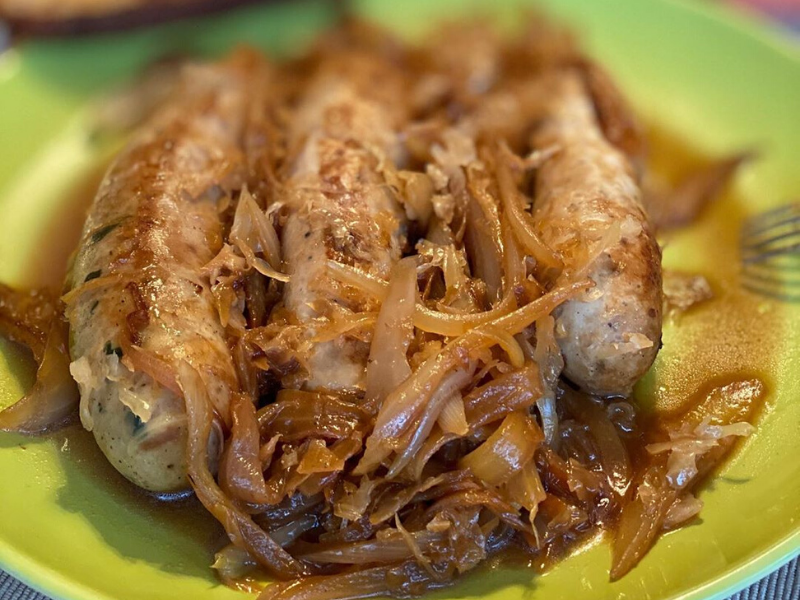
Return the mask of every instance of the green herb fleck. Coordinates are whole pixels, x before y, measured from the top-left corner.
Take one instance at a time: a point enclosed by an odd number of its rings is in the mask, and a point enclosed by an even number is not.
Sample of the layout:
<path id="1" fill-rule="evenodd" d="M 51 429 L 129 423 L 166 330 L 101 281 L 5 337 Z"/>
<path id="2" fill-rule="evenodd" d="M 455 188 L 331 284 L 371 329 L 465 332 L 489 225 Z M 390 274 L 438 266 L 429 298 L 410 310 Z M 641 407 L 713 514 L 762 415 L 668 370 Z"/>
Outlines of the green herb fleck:
<path id="1" fill-rule="evenodd" d="M 144 428 L 145 424 L 140 418 L 139 416 L 128 410 L 126 417 L 130 424 L 132 428 L 133 435 L 135 435 Z"/>
<path id="2" fill-rule="evenodd" d="M 101 270 L 97 270 L 89 273 L 84 280 L 84 283 L 100 277 L 102 273 L 102 271 Z"/>
<path id="3" fill-rule="evenodd" d="M 116 354 L 120 359 L 123 354 L 121 347 L 113 347 L 110 341 L 107 341 L 104 347 L 104 351 L 106 355 Z"/>
<path id="4" fill-rule="evenodd" d="M 94 244 L 99 242 L 118 226 L 119 226 L 120 222 L 115 222 L 101 227 L 94 232 L 91 236 L 91 243 Z"/>

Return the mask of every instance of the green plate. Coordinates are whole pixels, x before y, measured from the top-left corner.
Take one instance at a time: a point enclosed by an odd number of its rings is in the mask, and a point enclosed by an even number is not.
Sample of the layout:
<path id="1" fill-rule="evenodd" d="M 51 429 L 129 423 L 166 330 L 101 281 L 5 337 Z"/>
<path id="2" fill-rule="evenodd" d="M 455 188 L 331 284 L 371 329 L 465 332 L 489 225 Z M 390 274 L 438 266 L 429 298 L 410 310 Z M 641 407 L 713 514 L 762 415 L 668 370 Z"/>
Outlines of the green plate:
<path id="1" fill-rule="evenodd" d="M 641 396 L 657 405 L 692 394 L 709 371 L 724 378 L 753 372 L 766 380 L 770 394 L 757 432 L 700 496 L 706 503 L 701 522 L 664 537 L 634 571 L 617 583 L 608 583 L 610 556 L 607 544 L 593 544 L 541 577 L 520 566 L 475 572 L 454 588 L 429 596 L 435 598 L 699 599 L 723 597 L 757 579 L 798 553 L 800 542 L 800 310 L 747 295 L 738 288 L 736 237 L 742 217 L 788 200 L 800 191 L 800 68 L 797 48 L 761 27 L 708 6 L 659 0 L 550 0 L 551 10 L 576 26 L 593 52 L 610 67 L 647 121 L 702 153 L 717 154 L 751 146 L 760 150 L 763 158 L 739 176 L 735 191 L 706 214 L 699 223 L 669 239 L 664 263 L 709 275 L 718 298 L 665 329 L 665 345 L 655 369 L 640 387 Z M 276 53 L 295 52 L 332 19 L 330 5 L 312 1 L 274 7 L 250 7 L 231 14 L 128 34 L 102 36 L 86 40 L 32 42 L 0 56 L 0 281 L 18 283 L 44 281 L 68 258 L 69 236 L 108 152 L 87 132 L 88 101 L 157 57 L 188 52 L 213 56 L 240 42 L 250 42 Z M 88 436 L 75 432 L 35 440 L 0 434 L 0 561 L 5 569 L 53 597 L 67 599 L 232 599 L 244 597 L 219 585 L 208 568 L 214 547 L 221 542 L 218 527 L 192 503 L 166 507 L 132 490 L 101 458 Z M 356 1 L 358 11 L 414 36 L 435 18 L 488 11 L 488 4 L 450 0 L 390 2 Z M 12 403 L 31 382 L 30 364 L 10 344 L 0 344 L 0 407 Z M 514 19 L 516 3 L 504 2 L 491 8 L 503 19 Z"/>

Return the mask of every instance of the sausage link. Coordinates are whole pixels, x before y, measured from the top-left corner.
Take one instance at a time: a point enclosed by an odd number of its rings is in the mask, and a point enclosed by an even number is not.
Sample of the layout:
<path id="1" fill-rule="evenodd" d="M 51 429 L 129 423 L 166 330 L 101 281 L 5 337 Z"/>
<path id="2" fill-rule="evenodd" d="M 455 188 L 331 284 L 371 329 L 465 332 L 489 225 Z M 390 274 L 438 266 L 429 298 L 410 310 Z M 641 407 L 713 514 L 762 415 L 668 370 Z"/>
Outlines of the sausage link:
<path id="1" fill-rule="evenodd" d="M 661 252 L 643 207 L 633 168 L 625 155 L 611 145 L 604 136 L 598 123 L 592 103 L 581 76 L 576 71 L 562 71 L 554 79 L 548 90 L 550 98 L 543 120 L 534 133 L 532 143 L 536 149 L 554 148 L 558 151 L 542 165 L 536 176 L 533 215 L 545 243 L 564 256 L 566 275 L 589 277 L 597 284 L 582 297 L 565 304 L 557 310 L 557 332 L 565 361 L 565 375 L 584 390 L 603 395 L 627 394 L 653 363 L 661 341 L 662 317 Z"/>
<path id="2" fill-rule="evenodd" d="M 223 230 L 217 206 L 219 196 L 240 185 L 244 161 L 241 145 L 248 107 L 248 81 L 257 65 L 250 57 L 241 55 L 219 65 L 187 66 L 172 98 L 144 126 L 107 172 L 89 213 L 68 285 L 72 290 L 67 296 L 71 343 L 71 370 L 81 390 L 81 419 L 111 463 L 134 484 L 157 493 L 186 489 L 186 412 L 175 377 L 179 363 L 185 360 L 199 371 L 210 393 L 220 422 L 226 422 L 228 395 L 238 385 L 231 357 L 202 267 L 222 248 Z M 221 440 L 216 436 L 210 443 L 213 457 Z"/>
<path id="3" fill-rule="evenodd" d="M 283 251 L 290 278 L 284 293 L 284 304 L 296 321 L 309 326 L 310 336 L 317 330 L 312 321 L 321 317 L 334 317 L 333 312 L 342 309 L 356 313 L 378 310 L 375 301 L 359 290 L 341 283 L 329 272 L 328 261 L 333 261 L 368 272 L 371 276 L 387 279 L 394 263 L 399 260 L 404 242 L 404 216 L 380 169 L 400 160 L 398 131 L 404 119 L 403 80 L 397 69 L 380 58 L 353 51 L 323 63 L 311 80 L 299 104 L 289 136 L 289 147 L 295 149 L 286 183 L 286 198 L 289 214 L 283 234 Z M 300 381 L 283 382 L 287 385 L 300 385 L 310 389 L 363 390 L 368 344 L 343 334 L 333 340 L 314 343 L 305 361 L 306 373 Z"/>

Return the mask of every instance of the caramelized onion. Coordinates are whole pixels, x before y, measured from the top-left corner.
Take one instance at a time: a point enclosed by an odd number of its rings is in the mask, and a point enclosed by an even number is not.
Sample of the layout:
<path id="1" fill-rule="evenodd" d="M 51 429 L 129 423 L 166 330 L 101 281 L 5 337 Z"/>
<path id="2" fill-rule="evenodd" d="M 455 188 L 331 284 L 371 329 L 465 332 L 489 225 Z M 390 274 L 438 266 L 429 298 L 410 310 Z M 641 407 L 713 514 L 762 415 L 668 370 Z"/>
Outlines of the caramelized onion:
<path id="1" fill-rule="evenodd" d="M 506 215 L 502 215 L 501 220 L 501 233 L 504 252 L 504 264 L 506 296 L 510 296 L 515 290 L 519 286 L 526 280 L 526 273 L 525 258 L 521 249 L 517 241 L 512 228 Z"/>
<path id="2" fill-rule="evenodd" d="M 365 401 L 379 408 L 390 392 L 404 381 L 412 373 L 406 356 L 415 330 L 412 321 L 417 294 L 416 262 L 414 258 L 410 257 L 400 261 L 394 268 L 387 293 L 382 303 L 373 333 L 366 375 Z"/>
<path id="3" fill-rule="evenodd" d="M 465 386 L 471 380 L 474 367 L 468 367 L 455 370 L 444 377 L 438 388 L 422 411 L 418 421 L 411 426 L 408 434 L 399 439 L 397 444 L 390 443 L 398 453 L 387 474 L 387 478 L 391 479 L 397 476 L 413 458 L 429 435 L 445 403 L 454 397 L 460 396 L 459 390 Z"/>
<path id="4" fill-rule="evenodd" d="M 41 355 L 41 361 L 37 370 L 36 380 L 31 390 L 20 400 L 0 412 L 0 430 L 29 434 L 39 434 L 61 424 L 76 412 L 80 396 L 75 382 L 70 375 L 69 366 L 69 354 L 67 348 L 67 326 L 58 318 L 54 318 Z"/>
<path id="5" fill-rule="evenodd" d="M 462 436 L 467 434 L 469 430 L 469 425 L 467 421 L 463 400 L 460 394 L 453 394 L 449 399 L 445 401 L 437 420 L 438 425 L 445 434 L 453 434 L 458 436 Z"/>
<path id="6" fill-rule="evenodd" d="M 495 166 L 504 213 L 507 217 L 512 231 L 527 253 L 534 258 L 541 269 L 550 271 L 550 277 L 557 275 L 563 267 L 563 263 L 560 257 L 542 242 L 535 230 L 533 220 L 524 208 L 522 196 L 513 180 L 511 172 L 506 163 L 505 157 L 501 155 L 495 162 Z"/>
<path id="7" fill-rule="evenodd" d="M 624 496 L 630 482 L 631 474 L 631 466 L 627 451 L 616 429 L 608 416 L 602 401 L 585 398 L 579 398 L 570 392 L 566 392 L 565 397 L 566 403 L 571 413 L 577 417 L 589 430 L 590 434 L 596 443 L 603 472 L 617 493 Z"/>
<path id="8" fill-rule="evenodd" d="M 664 465 L 654 465 L 647 470 L 632 499 L 623 507 L 612 546 L 612 565 L 610 573 L 611 580 L 615 581 L 630 571 L 641 559 L 649 549 L 661 529 L 668 510 L 677 497 L 677 492 L 667 483 Z"/>
<path id="9" fill-rule="evenodd" d="M 288 281 L 288 276 L 280 272 L 281 259 L 280 244 L 278 236 L 272 224 L 266 214 L 259 207 L 248 190 L 244 188 L 240 194 L 232 227 L 228 238 L 244 256 L 249 266 L 254 268 L 263 275 L 282 282 Z M 256 253 L 261 253 L 265 259 L 257 257 Z"/>
<path id="10" fill-rule="evenodd" d="M 431 433 L 421 446 L 417 453 L 403 472 L 408 473 L 411 478 L 418 481 L 422 476 L 424 468 L 431 459 L 445 444 L 458 438 L 458 435 L 442 431 L 441 427 L 437 425 L 432 429 Z"/>
<path id="11" fill-rule="evenodd" d="M 445 476 L 438 476 L 428 478 L 421 482 L 406 487 L 382 500 L 373 510 L 369 518 L 369 522 L 374 525 L 378 525 L 389 520 L 402 509 L 414 500 L 419 495 L 437 486 L 445 481 Z"/>
<path id="12" fill-rule="evenodd" d="M 0 283 L 0 335 L 25 346 L 31 350 L 37 363 L 42 360 L 51 324 L 57 312 L 57 302 L 53 295 L 46 290 L 19 291 Z"/>
<path id="13" fill-rule="evenodd" d="M 490 341 L 499 346 L 506 352 L 510 365 L 515 368 L 521 368 L 525 361 L 525 357 L 519 344 L 515 339 L 513 335 L 488 323 L 482 328 L 482 332 Z"/>
<path id="14" fill-rule="evenodd" d="M 209 469 L 207 451 L 213 420 L 210 401 L 201 377 L 188 363 L 182 362 L 179 368 L 179 381 L 186 404 L 188 419 L 188 471 L 190 480 L 197 496 L 206 509 L 222 524 L 234 544 L 244 549 L 274 576 L 284 579 L 294 578 L 309 574 L 309 568 L 295 559 L 284 550 L 245 513 L 232 502 L 217 485 Z"/>
<path id="15" fill-rule="evenodd" d="M 507 294 L 498 305 L 487 311 L 472 313 L 447 313 L 433 310 L 419 303 L 414 308 L 413 325 L 423 331 L 451 337 L 463 335 L 475 327 L 492 321 L 508 314 L 516 308 L 516 301 L 513 294 Z M 381 300 L 385 299 L 387 283 L 360 270 L 331 261 L 327 263 L 334 276 L 342 282 L 356 287 Z"/>
<path id="16" fill-rule="evenodd" d="M 738 422 L 725 425 L 710 425 L 710 419 L 707 418 L 693 429 L 689 424 L 684 425 L 679 431 L 669 431 L 670 441 L 650 444 L 645 448 L 652 454 L 657 454 L 663 452 L 669 452 L 669 457 L 667 463 L 667 477 L 671 485 L 677 489 L 682 489 L 690 483 L 698 473 L 697 459 L 715 448 L 727 438 L 749 436 L 755 429 L 747 422 Z"/>
<path id="17" fill-rule="evenodd" d="M 559 422 L 555 396 L 549 391 L 543 394 L 536 402 L 536 406 L 539 413 L 542 425 L 545 441 L 548 445 L 553 446 L 556 442 L 559 429 Z"/>
<path id="18" fill-rule="evenodd" d="M 498 320 L 511 314 L 516 304 L 513 294 L 509 294 L 494 308 L 488 311 L 477 313 L 453 314 L 437 312 L 419 304 L 415 307 L 414 325 L 424 331 L 452 337 L 466 334 L 478 326 Z M 381 299 L 385 297 L 387 284 L 357 269 L 329 261 L 329 268 L 336 264 L 334 275 L 342 281 L 355 286 L 368 292 L 374 297 Z M 551 291 L 548 301 L 565 293 L 572 295 L 589 287 L 594 284 L 587 280 L 561 287 Z M 542 311 L 542 315 L 550 313 L 552 309 Z M 556 306 L 567 299 L 557 301 Z"/>
<path id="19" fill-rule="evenodd" d="M 367 413 L 357 405 L 338 398 L 320 393 L 284 389 L 277 394 L 276 401 L 259 411 L 258 417 L 261 430 L 265 437 L 280 435 L 283 441 L 288 442 L 314 437 L 333 439 L 346 438 L 364 427 L 367 421 Z"/>
<path id="20" fill-rule="evenodd" d="M 704 444 L 701 452 L 692 452 L 689 471 L 672 472 L 663 453 L 657 452 L 651 457 L 643 475 L 637 483 L 633 497 L 623 508 L 612 550 L 612 563 L 611 576 L 614 581 L 621 577 L 637 564 L 650 548 L 658 533 L 663 529 L 668 512 L 681 494 L 692 489 L 702 477 L 713 469 L 731 449 L 736 436 L 724 436 L 724 426 L 746 420 L 751 417 L 764 391 L 764 385 L 758 380 L 742 380 L 711 389 L 702 401 L 687 412 L 666 423 L 667 435 L 681 442 L 692 436 L 702 436 L 707 433 L 714 443 Z M 750 428 L 739 427 L 731 431 L 745 434 Z M 708 426 L 720 428 L 711 432 L 704 431 Z M 675 449 L 680 457 L 682 451 L 680 442 Z M 674 442 L 670 441 L 664 449 L 672 449 Z M 697 448 L 692 443 L 692 451 Z"/>
<path id="21" fill-rule="evenodd" d="M 535 363 L 527 363 L 523 368 L 499 376 L 487 383 L 475 389 L 463 398 L 466 416 L 471 430 L 497 421 L 504 418 L 510 413 L 527 409 L 533 405 L 542 392 L 538 369 Z"/>
<path id="22" fill-rule="evenodd" d="M 372 499 L 372 495 L 376 488 L 384 481 L 380 478 L 372 479 L 366 476 L 362 478 L 359 486 L 346 494 L 343 498 L 334 501 L 333 511 L 337 516 L 344 519 L 353 520 L 357 520 L 363 517 Z"/>
<path id="23" fill-rule="evenodd" d="M 336 313 L 329 323 L 320 327 L 316 332 L 311 339 L 312 342 L 321 343 L 335 340 L 345 334 L 358 335 L 358 330 L 372 329 L 375 324 L 377 318 L 377 314 L 373 312 L 353 313 L 344 313 L 342 314 Z"/>
<path id="24" fill-rule="evenodd" d="M 438 501 L 426 511 L 426 515 L 431 516 L 441 512 L 455 508 L 461 508 L 473 506 L 483 506 L 492 512 L 501 520 L 520 532 L 532 533 L 531 526 L 520 519 L 518 512 L 514 507 L 502 499 L 496 492 L 486 489 L 467 489 L 458 491 L 443 498 Z"/>
<path id="25" fill-rule="evenodd" d="M 388 287 L 388 283 L 369 274 L 362 270 L 341 263 L 333 260 L 327 260 L 327 268 L 330 273 L 341 282 L 352 286 L 367 292 L 374 297 L 383 300 L 386 295 Z"/>
<path id="26" fill-rule="evenodd" d="M 399 440 L 427 404 L 446 373 L 464 360 L 464 355 L 492 345 L 491 339 L 479 326 L 447 345 L 441 352 L 424 362 L 417 371 L 390 394 L 385 403 L 384 409 L 378 415 L 373 433 L 368 437 L 365 454 L 354 471 L 355 475 L 363 475 L 375 468 L 394 448 Z M 531 303 L 493 322 L 492 325 L 512 335 L 518 333 L 538 318 L 550 312 L 557 306 L 590 285 L 587 281 L 554 290 Z"/>
<path id="27" fill-rule="evenodd" d="M 466 218 L 466 226 L 464 242 L 473 269 L 473 274 L 486 283 L 490 300 L 494 303 L 500 300 L 503 289 L 503 246 L 501 237 L 499 212 L 496 201 L 487 193 L 484 186 L 480 186 L 471 175 L 472 169 L 467 169 L 468 185 L 471 193 L 467 195 Z"/>
<path id="28" fill-rule="evenodd" d="M 160 385 L 177 395 L 181 393 L 174 368 L 168 363 L 157 355 L 131 343 L 127 336 L 121 336 L 119 341 L 123 354 L 122 362 L 133 371 L 144 373 Z"/>
<path id="29" fill-rule="evenodd" d="M 490 322 L 512 312 L 516 306 L 514 295 L 508 295 L 495 307 L 487 311 L 475 313 L 452 314 L 432 310 L 419 303 L 416 307 L 414 317 L 414 325 L 421 330 L 429 333 L 433 333 L 449 337 L 454 337 L 466 334 L 473 328 Z"/>
<path id="30" fill-rule="evenodd" d="M 0 412 L 0 430 L 32 435 L 42 433 L 59 425 L 75 414 L 79 399 L 78 389 L 69 372 L 68 330 L 66 325 L 60 318 L 58 300 L 47 290 L 18 291 L 0 283 L 0 335 L 29 348 L 38 366 L 34 385 L 24 397 Z"/>
<path id="31" fill-rule="evenodd" d="M 251 400 L 242 394 L 234 394 L 231 402 L 232 422 L 231 433 L 220 464 L 219 473 L 220 487 L 230 496 L 250 503 L 266 503 L 270 501 L 261 467 L 262 463 L 260 456 L 260 437 L 255 408 Z"/>
<path id="32" fill-rule="evenodd" d="M 121 275 L 114 272 L 112 272 L 86 281 L 71 289 L 61 297 L 61 301 L 66 307 L 67 311 L 71 310 L 76 304 L 77 300 L 81 299 L 86 294 L 92 292 L 98 292 L 110 286 L 123 282 Z"/>
<path id="33" fill-rule="evenodd" d="M 430 574 L 413 561 L 408 561 L 397 566 L 383 566 L 335 575 L 312 577 L 297 581 L 270 585 L 259 595 L 259 600 L 346 600 L 385 596 L 407 597 L 420 595 L 426 591 L 442 587 L 449 582 L 432 578 Z"/>
<path id="34" fill-rule="evenodd" d="M 255 593 L 264 588 L 258 584 L 250 577 L 257 567 L 257 563 L 246 551 L 230 543 L 215 554 L 215 558 L 212 568 L 216 570 L 218 578 L 225 584 L 233 589 L 247 593 Z"/>
<path id="35" fill-rule="evenodd" d="M 284 548 L 292 545 L 304 534 L 319 525 L 319 515 L 312 513 L 297 516 L 292 520 L 280 527 L 269 531 L 270 537 L 279 545 Z"/>
<path id="36" fill-rule="evenodd" d="M 494 433 L 481 445 L 459 461 L 459 467 L 468 469 L 476 476 L 490 485 L 497 486 L 507 481 L 530 462 L 543 437 L 540 429 L 529 415 L 517 412 L 508 415 Z"/>
<path id="37" fill-rule="evenodd" d="M 344 460 L 329 449 L 323 440 L 315 439 L 310 442 L 308 448 L 297 467 L 297 472 L 301 474 L 306 474 L 325 473 L 342 470 L 344 467 Z"/>
<path id="38" fill-rule="evenodd" d="M 399 535 L 391 535 L 359 542 L 327 545 L 307 545 L 299 555 L 303 559 L 315 562 L 341 564 L 360 564 L 393 563 L 400 562 L 415 557 L 406 539 Z M 433 542 L 441 541 L 445 538 L 442 534 L 424 530 L 409 534 L 416 544 L 423 547 Z"/>
<path id="39" fill-rule="evenodd" d="M 754 152 L 742 152 L 710 163 L 689 174 L 672 189 L 662 189 L 654 185 L 652 180 L 645 179 L 643 186 L 643 201 L 654 225 L 662 231 L 687 225 L 697 218 L 703 209 L 720 195 L 742 166 L 754 158 Z"/>
<path id="40" fill-rule="evenodd" d="M 511 477 L 506 484 L 506 493 L 510 499 L 529 511 L 529 519 L 532 524 L 538 510 L 538 506 L 546 497 L 546 493 L 536 466 L 535 461 L 529 461 L 524 465 L 520 471 Z"/>

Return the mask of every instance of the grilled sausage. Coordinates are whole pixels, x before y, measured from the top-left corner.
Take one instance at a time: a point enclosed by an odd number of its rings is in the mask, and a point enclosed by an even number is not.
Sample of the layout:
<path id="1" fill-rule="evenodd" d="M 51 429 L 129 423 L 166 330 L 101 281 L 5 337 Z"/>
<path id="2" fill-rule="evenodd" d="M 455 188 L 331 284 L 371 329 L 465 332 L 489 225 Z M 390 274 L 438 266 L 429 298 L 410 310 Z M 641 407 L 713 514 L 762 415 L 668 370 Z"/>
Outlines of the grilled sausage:
<path id="1" fill-rule="evenodd" d="M 73 290 L 66 296 L 71 342 L 71 371 L 81 390 L 81 419 L 109 460 L 127 478 L 142 488 L 160 493 L 186 489 L 186 413 L 175 375 L 179 363 L 186 361 L 199 372 L 209 390 L 217 416 L 225 422 L 229 394 L 238 384 L 226 340 L 201 269 L 220 249 L 224 236 L 217 207 L 218 197 L 240 184 L 243 157 L 240 145 L 248 107 L 248 81 L 257 65 L 249 55 L 242 54 L 217 65 L 187 67 L 171 101 L 153 116 L 108 170 L 88 215 L 68 285 Z M 215 456 L 221 438 L 212 436 L 210 455 Z"/>
<path id="2" fill-rule="evenodd" d="M 604 395 L 627 394 L 650 367 L 660 346 L 662 318 L 661 252 L 643 207 L 633 168 L 625 155 L 612 146 L 601 132 L 590 97 L 579 74 L 568 70 L 558 74 L 548 88 L 549 100 L 542 122 L 534 133 L 532 143 L 535 148 L 554 148 L 558 151 L 542 165 L 535 179 L 534 217 L 545 243 L 565 257 L 566 274 L 587 275 L 597 284 L 581 298 L 568 302 L 557 310 L 559 341 L 565 360 L 565 376 L 587 391 Z"/>
<path id="3" fill-rule="evenodd" d="M 286 184 L 286 198 L 289 214 L 282 238 L 284 256 L 290 278 L 284 293 L 284 304 L 296 321 L 308 325 L 310 336 L 316 331 L 313 321 L 343 308 L 354 313 L 378 310 L 375 301 L 356 288 L 341 284 L 330 272 L 327 264 L 329 260 L 360 269 L 378 278 L 387 279 L 392 266 L 400 257 L 404 239 L 402 210 L 390 194 L 380 168 L 388 162 L 400 161 L 398 130 L 405 119 L 402 78 L 397 69 L 385 61 L 361 52 L 350 52 L 323 63 L 310 82 L 300 102 L 288 135 L 289 147 L 295 149 Z M 343 334 L 332 340 L 314 343 L 305 360 L 306 376 L 290 385 L 301 385 L 309 389 L 359 390 L 363 388 L 368 345 Z"/>

